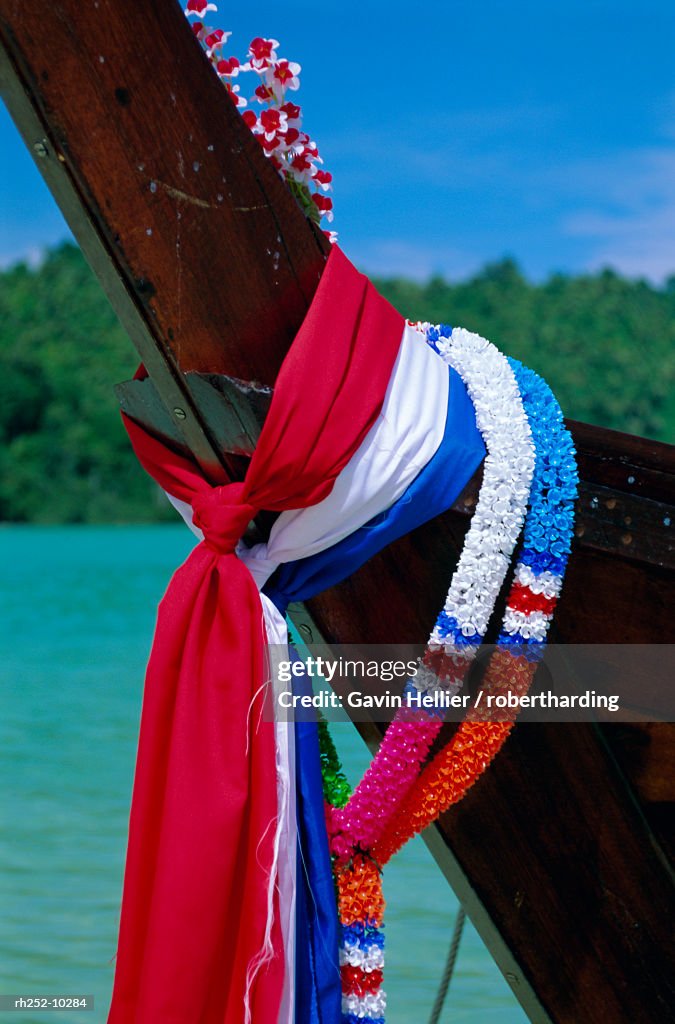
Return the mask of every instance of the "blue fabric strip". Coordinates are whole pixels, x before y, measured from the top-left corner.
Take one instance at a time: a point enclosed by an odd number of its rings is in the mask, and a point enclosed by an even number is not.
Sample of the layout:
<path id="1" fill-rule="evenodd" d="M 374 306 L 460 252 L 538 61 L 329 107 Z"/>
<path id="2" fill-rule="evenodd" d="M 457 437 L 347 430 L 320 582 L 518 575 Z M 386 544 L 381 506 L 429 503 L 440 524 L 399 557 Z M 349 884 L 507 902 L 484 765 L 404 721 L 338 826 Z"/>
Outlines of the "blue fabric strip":
<path id="1" fill-rule="evenodd" d="M 295 721 L 295 739 L 298 854 L 296 901 L 296 997 L 295 1020 L 304 1024 L 341 1024 L 341 982 L 338 961 L 338 926 L 335 891 L 326 832 L 317 724 L 304 714 L 303 721 Z M 312 694 L 311 680 L 304 675 L 293 679 L 293 694 Z M 291 655 L 295 661 L 301 658 L 291 647 Z"/>
<path id="2" fill-rule="evenodd" d="M 291 601 L 305 600 L 346 578 L 383 547 L 450 508 L 485 456 L 485 447 L 477 428 L 473 406 L 460 376 L 450 367 L 448 410 L 443 438 L 436 453 L 396 503 L 330 549 L 280 567 L 264 589 L 283 614 Z M 296 1024 L 340 1024 L 340 979 L 337 970 L 338 922 L 325 825 L 317 729 L 315 722 L 295 722 L 299 854 L 296 925 Z M 301 687 L 309 685 L 308 681 L 300 680 Z"/>

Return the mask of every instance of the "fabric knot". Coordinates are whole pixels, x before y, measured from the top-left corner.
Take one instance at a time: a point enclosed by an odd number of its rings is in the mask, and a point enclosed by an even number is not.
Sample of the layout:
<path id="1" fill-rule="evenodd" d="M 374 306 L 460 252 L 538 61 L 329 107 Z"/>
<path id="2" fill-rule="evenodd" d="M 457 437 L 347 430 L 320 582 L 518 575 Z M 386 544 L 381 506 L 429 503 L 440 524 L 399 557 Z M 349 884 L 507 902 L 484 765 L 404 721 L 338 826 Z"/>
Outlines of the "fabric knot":
<path id="1" fill-rule="evenodd" d="M 247 526 L 258 510 L 243 499 L 244 483 L 233 483 L 200 492 L 192 499 L 193 523 L 203 532 L 205 543 L 213 550 L 221 554 L 233 553 Z"/>

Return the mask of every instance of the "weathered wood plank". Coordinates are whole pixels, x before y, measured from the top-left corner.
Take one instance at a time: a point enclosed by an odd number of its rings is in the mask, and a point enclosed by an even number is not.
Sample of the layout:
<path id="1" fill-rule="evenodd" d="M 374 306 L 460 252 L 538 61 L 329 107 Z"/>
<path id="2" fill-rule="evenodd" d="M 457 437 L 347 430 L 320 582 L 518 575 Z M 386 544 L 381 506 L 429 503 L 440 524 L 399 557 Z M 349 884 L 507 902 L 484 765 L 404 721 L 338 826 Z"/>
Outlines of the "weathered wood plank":
<path id="1" fill-rule="evenodd" d="M 598 484 L 640 496 L 644 495 L 655 501 L 673 504 L 675 500 L 675 446 L 609 429 L 572 421 L 567 421 L 573 433 L 582 478 L 595 480 Z"/>
<path id="2" fill-rule="evenodd" d="M 6 52 L 1 78 L 10 109 L 153 378 L 180 437 L 214 479 L 223 473 L 216 425 L 184 378 L 185 371 L 213 372 L 271 385 L 320 275 L 324 249 L 241 124 L 186 27 L 177 6 L 154 0 L 139 10 L 130 0 L 99 0 L 97 7 L 68 0 L 0 0 L 0 31 Z M 533 1020 L 569 1024 L 661 1024 L 674 1004 L 670 952 L 675 911 L 672 876 L 658 841 L 595 726 L 519 726 L 494 766 L 433 834 L 435 855 L 475 916 L 475 922 Z M 465 494 L 460 508 L 402 539 L 344 583 L 311 603 L 317 626 L 326 638 L 349 642 L 417 641 L 426 636 L 445 592 L 473 499 Z M 649 561 L 588 549 L 573 561 L 556 623 L 561 639 L 579 642 L 658 642 L 672 630 L 672 574 Z M 586 427 L 577 436 L 583 477 L 632 501 L 636 496 L 661 505 L 672 501 L 672 471 L 664 447 Z M 637 758 L 624 758 L 624 768 L 644 798 Z M 238 463 L 224 459 L 231 475 L 241 471 Z"/>
<path id="3" fill-rule="evenodd" d="M 201 374 L 190 372 L 184 378 L 188 389 L 212 429 L 214 440 L 221 452 L 251 457 L 272 398 L 272 389 L 253 385 L 222 374 Z M 157 388 L 150 377 L 118 384 L 115 389 L 122 410 L 146 429 L 184 451 L 189 451 L 169 411 L 164 404 Z"/>
<path id="4" fill-rule="evenodd" d="M 580 468 L 583 475 L 577 507 L 576 532 L 577 549 L 605 552 L 666 569 L 675 569 L 675 449 L 649 441 L 648 454 L 633 453 L 628 462 L 611 459 L 608 448 L 599 456 L 598 447 L 601 440 L 609 446 L 623 436 L 631 443 L 639 439 L 595 428 L 592 434 L 596 446 L 590 453 L 583 449 L 588 437 L 587 425 L 570 422 L 569 426 L 580 448 Z M 272 390 L 223 375 L 188 373 L 186 379 L 196 405 L 204 414 L 220 451 L 241 455 L 251 455 L 271 400 Z M 180 441 L 177 430 L 150 378 L 118 385 L 116 390 L 123 409 L 148 429 L 176 444 Z M 453 506 L 453 511 L 461 515 L 471 515 L 477 499 L 482 473 L 480 469 Z M 655 501 L 654 492 L 663 500 Z M 672 461 L 673 471 L 667 472 Z"/>
<path id="5" fill-rule="evenodd" d="M 34 0 L 29 4 L 6 0 L 0 2 L 1 79 L 3 97 L 70 225 L 170 408 L 183 410 L 176 428 L 212 478 L 221 480 L 228 460 L 219 453 L 206 423 L 181 382 L 181 371 L 223 372 L 272 384 L 285 352 L 303 318 L 321 274 L 328 242 L 320 232 L 312 229 L 242 121 L 194 39 L 178 4 L 161 0 L 145 4 L 141 13 L 133 0 L 103 0 L 91 5 L 72 0 Z"/>

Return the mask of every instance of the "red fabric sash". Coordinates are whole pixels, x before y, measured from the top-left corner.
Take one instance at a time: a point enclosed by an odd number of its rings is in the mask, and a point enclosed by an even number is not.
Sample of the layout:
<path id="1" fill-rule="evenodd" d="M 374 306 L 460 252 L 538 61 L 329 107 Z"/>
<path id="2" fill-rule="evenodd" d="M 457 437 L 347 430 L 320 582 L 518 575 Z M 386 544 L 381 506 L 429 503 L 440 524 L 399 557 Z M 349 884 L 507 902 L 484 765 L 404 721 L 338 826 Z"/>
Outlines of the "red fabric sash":
<path id="1" fill-rule="evenodd" d="M 115 982 L 108 1024 L 242 1024 L 249 966 L 263 950 L 268 919 L 268 894 L 277 812 L 274 725 L 264 721 L 264 623 L 255 581 L 233 551 L 249 521 L 261 509 L 278 511 L 313 505 L 325 497 L 379 414 L 402 337 L 404 320 L 334 246 L 312 305 L 279 373 L 270 410 L 244 482 L 212 489 L 193 462 L 174 453 L 125 417 L 125 423 L 138 459 L 164 489 L 193 505 L 194 521 L 206 535 L 174 576 L 160 606 L 146 680 L 132 804 Z M 274 913 L 269 961 L 254 975 L 248 997 L 253 1024 L 276 1024 L 285 968 L 278 913 Z"/>

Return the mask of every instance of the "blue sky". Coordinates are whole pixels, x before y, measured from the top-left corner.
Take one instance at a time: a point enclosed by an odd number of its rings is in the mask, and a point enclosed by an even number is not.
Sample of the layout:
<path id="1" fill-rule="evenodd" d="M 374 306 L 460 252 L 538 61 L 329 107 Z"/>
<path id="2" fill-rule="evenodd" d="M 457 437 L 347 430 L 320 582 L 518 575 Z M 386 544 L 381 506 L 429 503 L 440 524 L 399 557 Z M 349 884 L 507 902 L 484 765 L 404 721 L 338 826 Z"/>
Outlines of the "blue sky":
<path id="1" fill-rule="evenodd" d="M 671 0 L 548 3 L 453 0 L 412 4 L 374 0 L 339 5 L 295 0 L 231 5 L 221 1 L 211 24 L 233 30 L 231 51 L 242 56 L 252 35 L 270 35 L 282 41 L 281 54 L 303 65 L 301 98 L 307 129 L 318 142 L 327 168 L 335 174 L 335 222 L 343 249 L 363 268 L 379 274 L 400 273 L 423 279 L 434 271 L 455 278 L 467 276 L 487 261 L 511 254 L 534 280 L 555 271 L 578 272 L 609 265 L 626 274 L 659 282 L 675 270 L 675 6 Z M 4 108 L 0 114 L 0 265 L 36 254 L 65 235 L 66 228 Z"/>

